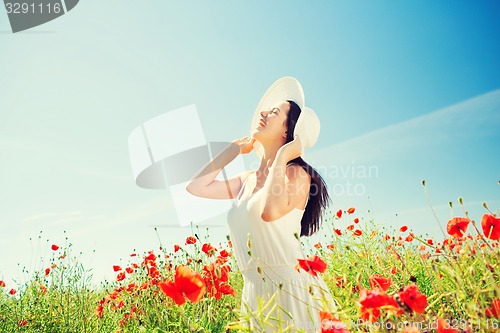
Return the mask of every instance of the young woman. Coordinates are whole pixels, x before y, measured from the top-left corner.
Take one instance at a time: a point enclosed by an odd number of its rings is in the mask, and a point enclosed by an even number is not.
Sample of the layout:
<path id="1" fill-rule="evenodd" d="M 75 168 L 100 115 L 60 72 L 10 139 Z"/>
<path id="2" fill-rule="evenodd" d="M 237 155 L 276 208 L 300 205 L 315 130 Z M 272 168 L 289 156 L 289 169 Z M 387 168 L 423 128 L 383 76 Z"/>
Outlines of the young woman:
<path id="1" fill-rule="evenodd" d="M 326 208 L 330 200 L 324 181 L 318 173 L 302 159 L 303 151 L 315 144 L 319 133 L 319 120 L 311 109 L 305 107 L 303 91 L 298 81 L 290 76 L 278 80 L 266 91 L 258 106 L 253 118 L 251 136 L 236 140 L 212 160 L 188 185 L 187 190 L 195 196 L 217 199 L 235 199 L 228 215 L 228 224 L 235 257 L 244 280 L 242 295 L 242 312 L 248 316 L 252 331 L 279 332 L 300 329 L 309 332 L 317 332 L 321 330 L 319 311 L 333 311 L 334 305 L 327 287 L 321 278 L 296 268 L 299 259 L 304 258 L 300 241 L 300 236 L 310 236 L 318 230 L 321 224 L 322 210 Z M 255 151 L 260 159 L 259 169 L 245 172 L 225 182 L 214 180 L 220 171 L 239 154 L 245 154 Z M 260 319 L 267 317 L 265 323 Z"/>

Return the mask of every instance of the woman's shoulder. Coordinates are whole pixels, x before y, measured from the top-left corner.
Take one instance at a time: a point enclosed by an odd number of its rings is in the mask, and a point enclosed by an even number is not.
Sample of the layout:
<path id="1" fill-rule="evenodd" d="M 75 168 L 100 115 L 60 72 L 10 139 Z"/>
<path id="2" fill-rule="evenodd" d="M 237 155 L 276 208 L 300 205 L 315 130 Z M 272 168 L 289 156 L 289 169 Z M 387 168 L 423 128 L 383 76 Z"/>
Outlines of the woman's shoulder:
<path id="1" fill-rule="evenodd" d="M 309 181 L 310 180 L 310 176 L 302 166 L 296 163 L 288 163 L 286 169 L 286 173 L 287 177 L 291 180 L 305 180 Z"/>
<path id="2" fill-rule="evenodd" d="M 246 171 L 245 171 L 239 174 L 238 177 L 240 178 L 241 182 L 242 185 L 250 175 L 256 172 L 256 170 L 248 170 Z"/>
<path id="3" fill-rule="evenodd" d="M 288 182 L 295 185 L 299 187 L 306 186 L 311 184 L 311 177 L 307 171 L 300 165 L 295 163 L 291 163 L 286 166 L 286 177 L 288 178 Z"/>

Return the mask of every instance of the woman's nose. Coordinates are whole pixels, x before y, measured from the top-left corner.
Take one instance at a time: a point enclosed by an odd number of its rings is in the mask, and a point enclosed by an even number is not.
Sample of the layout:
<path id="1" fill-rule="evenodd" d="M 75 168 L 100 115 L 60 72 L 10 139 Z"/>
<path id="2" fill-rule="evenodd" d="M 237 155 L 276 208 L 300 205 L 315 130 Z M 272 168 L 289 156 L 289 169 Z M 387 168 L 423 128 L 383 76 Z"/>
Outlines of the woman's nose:
<path id="1" fill-rule="evenodd" d="M 263 118 L 267 116 L 267 112 L 265 111 L 261 111 L 260 114 Z"/>

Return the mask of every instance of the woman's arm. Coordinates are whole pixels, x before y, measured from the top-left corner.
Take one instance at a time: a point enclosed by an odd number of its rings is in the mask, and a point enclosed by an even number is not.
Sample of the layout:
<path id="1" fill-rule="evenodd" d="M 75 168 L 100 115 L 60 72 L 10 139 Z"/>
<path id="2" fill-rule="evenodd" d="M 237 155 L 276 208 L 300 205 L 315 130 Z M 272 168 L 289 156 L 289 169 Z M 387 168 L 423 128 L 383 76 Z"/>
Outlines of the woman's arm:
<path id="1" fill-rule="evenodd" d="M 225 181 L 220 181 L 215 179 L 222 169 L 237 157 L 241 153 L 247 153 L 252 151 L 254 139 L 246 137 L 242 139 L 235 140 L 230 144 L 195 175 L 187 185 L 186 190 L 193 195 L 205 198 L 218 199 L 232 199 L 236 197 L 244 180 L 248 174 L 248 171 Z"/>

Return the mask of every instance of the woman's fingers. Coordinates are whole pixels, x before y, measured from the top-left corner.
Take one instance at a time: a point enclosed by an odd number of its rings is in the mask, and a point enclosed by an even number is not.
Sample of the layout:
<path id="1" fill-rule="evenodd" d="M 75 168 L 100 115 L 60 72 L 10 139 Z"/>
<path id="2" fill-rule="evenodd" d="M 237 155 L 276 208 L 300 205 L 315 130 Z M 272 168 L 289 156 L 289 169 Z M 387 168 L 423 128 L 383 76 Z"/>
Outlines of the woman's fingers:
<path id="1" fill-rule="evenodd" d="M 240 139 L 236 139 L 232 141 L 233 144 L 237 144 L 240 148 L 240 153 L 246 154 L 252 151 L 253 149 L 253 145 L 255 141 L 255 138 L 246 136 Z"/>

